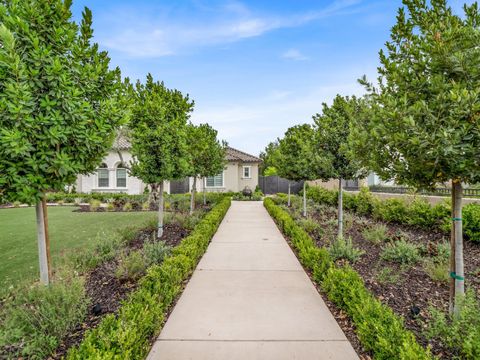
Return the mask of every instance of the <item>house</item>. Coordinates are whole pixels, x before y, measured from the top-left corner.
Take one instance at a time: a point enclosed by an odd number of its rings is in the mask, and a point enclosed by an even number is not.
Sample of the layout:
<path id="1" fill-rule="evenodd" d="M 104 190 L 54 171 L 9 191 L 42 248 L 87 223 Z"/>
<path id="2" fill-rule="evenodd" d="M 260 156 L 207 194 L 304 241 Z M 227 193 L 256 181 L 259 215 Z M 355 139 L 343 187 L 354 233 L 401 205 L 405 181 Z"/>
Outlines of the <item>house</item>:
<path id="1" fill-rule="evenodd" d="M 99 192 L 125 193 L 132 194 L 142 194 L 145 190 L 147 186 L 139 179 L 130 175 L 128 171 L 123 164 L 129 164 L 132 159 L 132 155 L 130 151 L 130 144 L 127 138 L 120 137 L 115 142 L 114 147 L 103 160 L 97 171 L 89 175 L 79 175 L 76 184 L 76 191 L 84 193 Z M 203 179 L 197 179 L 197 191 L 203 191 L 204 187 L 207 192 L 226 192 L 230 191 L 237 192 L 243 190 L 246 186 L 254 191 L 258 184 L 259 168 L 262 159 L 231 147 L 227 147 L 226 154 L 226 158 L 227 164 L 221 174 Z M 165 191 L 169 193 L 183 193 L 190 192 L 193 185 L 193 178 L 188 178 L 183 180 L 168 182 L 165 185 Z"/>

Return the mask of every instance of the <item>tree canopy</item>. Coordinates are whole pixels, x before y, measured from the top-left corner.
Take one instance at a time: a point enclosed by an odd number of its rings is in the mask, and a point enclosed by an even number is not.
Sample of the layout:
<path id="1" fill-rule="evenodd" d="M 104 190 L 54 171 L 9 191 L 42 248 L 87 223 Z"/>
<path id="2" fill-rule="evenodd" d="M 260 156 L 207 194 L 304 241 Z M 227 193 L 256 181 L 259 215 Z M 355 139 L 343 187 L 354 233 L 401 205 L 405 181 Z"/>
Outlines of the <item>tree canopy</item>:
<path id="1" fill-rule="evenodd" d="M 168 89 L 163 82 L 154 81 L 152 75 L 148 73 L 145 85 L 138 81 L 133 92 L 134 103 L 132 107 L 132 116 L 129 126 L 134 160 L 131 166 L 131 173 L 148 184 L 157 184 L 166 180 L 182 179 L 190 173 L 189 148 L 187 142 L 187 123 L 194 105 L 187 95 L 183 95 L 180 91 Z"/>
<path id="2" fill-rule="evenodd" d="M 454 15 L 446 0 L 431 1 L 431 5 L 419 0 L 404 0 L 405 7 L 399 10 L 396 25 L 392 28 L 391 39 L 386 45 L 387 52 L 380 51 L 379 84 L 377 89 L 365 79 L 360 79 L 368 91 L 371 110 L 350 137 L 351 143 L 360 160 L 384 179 L 394 179 L 396 183 L 422 188 L 433 188 L 436 183 L 456 179 L 463 182 L 473 183 L 480 181 L 480 51 L 478 45 L 480 40 L 478 4 L 464 7 L 465 17 Z"/>
<path id="3" fill-rule="evenodd" d="M 316 155 L 317 162 L 316 167 L 318 178 L 327 181 L 332 178 L 339 179 L 353 179 L 366 174 L 357 160 L 352 158 L 349 154 L 348 138 L 350 133 L 351 125 L 355 120 L 355 116 L 360 110 L 360 101 L 354 97 L 350 98 L 337 95 L 334 100 L 332 106 L 322 103 L 322 113 L 313 116 L 315 133 L 314 148 Z"/>
<path id="4" fill-rule="evenodd" d="M 78 174 L 86 174 L 94 171 L 113 143 L 116 128 L 125 120 L 128 107 L 124 106 L 123 91 L 119 69 L 110 70 L 108 53 L 98 50 L 98 45 L 92 43 L 92 16 L 89 9 L 84 10 L 80 26 L 72 21 L 71 2 L 58 0 L 13 0 L 0 3 L 0 196 L 3 200 L 18 201 L 31 204 L 38 202 L 46 191 L 61 190 L 67 185 L 75 181 Z"/>
<path id="5" fill-rule="evenodd" d="M 225 156 L 226 146 L 226 142 L 220 142 L 217 138 L 217 131 L 208 124 L 201 124 L 197 126 L 192 124 L 190 124 L 188 128 L 188 142 L 190 158 L 190 171 L 189 175 L 196 177 L 205 177 L 217 175 L 223 170 L 226 163 Z"/>
<path id="6" fill-rule="evenodd" d="M 278 173 L 280 176 L 293 181 L 310 180 L 314 180 L 316 177 L 315 170 L 311 163 L 314 158 L 313 149 L 313 144 L 314 132 L 312 128 L 309 124 L 303 124 L 301 125 L 293 126 L 287 130 L 283 138 L 279 140 L 278 151 L 278 157 L 276 161 L 276 165 Z"/>

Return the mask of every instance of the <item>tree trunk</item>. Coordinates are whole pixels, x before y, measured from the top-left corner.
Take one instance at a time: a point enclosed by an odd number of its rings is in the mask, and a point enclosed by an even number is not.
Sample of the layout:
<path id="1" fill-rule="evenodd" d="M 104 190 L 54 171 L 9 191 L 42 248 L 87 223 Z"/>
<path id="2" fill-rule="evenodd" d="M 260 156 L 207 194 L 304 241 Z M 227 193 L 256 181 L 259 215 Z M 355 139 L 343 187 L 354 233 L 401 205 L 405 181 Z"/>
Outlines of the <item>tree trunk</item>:
<path id="1" fill-rule="evenodd" d="M 204 178 L 203 191 L 203 204 L 205 207 L 206 203 L 206 181 Z"/>
<path id="2" fill-rule="evenodd" d="M 158 211 L 158 227 L 157 238 L 160 239 L 163 235 L 163 228 L 164 208 L 164 181 L 161 181 L 159 185 L 159 194 L 158 199 L 159 197 L 158 204 L 159 202 Z"/>
<path id="3" fill-rule="evenodd" d="M 40 200 L 36 205 L 36 215 L 37 235 L 38 247 L 39 259 L 40 281 L 42 284 L 47 285 L 49 284 L 49 276 L 48 259 L 47 250 L 46 237 L 43 206 Z"/>
<path id="4" fill-rule="evenodd" d="M 288 183 L 288 207 L 292 206 L 291 205 L 291 193 L 290 180 Z"/>
<path id="5" fill-rule="evenodd" d="M 47 262 L 49 278 L 51 278 L 52 274 L 51 252 L 50 251 L 50 243 L 48 223 L 48 212 L 46 199 L 45 196 L 42 200 L 43 217 L 44 225 L 45 242 L 46 246 Z"/>
<path id="6" fill-rule="evenodd" d="M 304 182 L 303 187 L 303 216 L 306 217 L 307 217 L 307 212 L 306 195 L 306 182 Z"/>
<path id="7" fill-rule="evenodd" d="M 339 182 L 338 202 L 338 238 L 342 238 L 343 236 L 343 191 L 342 180 L 340 177 Z"/>
<path id="8" fill-rule="evenodd" d="M 464 272 L 463 249 L 463 240 L 462 217 L 462 191 L 463 193 L 462 185 L 460 181 L 455 181 L 453 185 L 455 189 L 454 206 L 454 217 L 453 222 L 455 229 L 455 274 L 453 274 L 455 277 L 455 297 L 454 314 L 458 314 L 460 310 L 458 306 L 458 298 L 464 295 Z"/>
<path id="9" fill-rule="evenodd" d="M 194 211 L 195 207 L 195 203 L 196 187 L 196 176 L 194 176 L 192 189 L 191 192 L 190 210 L 190 215 L 192 215 Z"/>
<path id="10" fill-rule="evenodd" d="M 455 227 L 453 221 L 452 221 L 450 241 L 450 252 L 451 250 L 450 257 L 450 274 L 455 274 Z M 455 280 L 453 276 L 450 276 L 449 281 L 449 312 L 452 316 L 454 310 L 455 296 Z M 452 220 L 455 216 L 454 206 L 455 202 L 455 188 L 452 180 L 451 193 L 451 218 Z"/>

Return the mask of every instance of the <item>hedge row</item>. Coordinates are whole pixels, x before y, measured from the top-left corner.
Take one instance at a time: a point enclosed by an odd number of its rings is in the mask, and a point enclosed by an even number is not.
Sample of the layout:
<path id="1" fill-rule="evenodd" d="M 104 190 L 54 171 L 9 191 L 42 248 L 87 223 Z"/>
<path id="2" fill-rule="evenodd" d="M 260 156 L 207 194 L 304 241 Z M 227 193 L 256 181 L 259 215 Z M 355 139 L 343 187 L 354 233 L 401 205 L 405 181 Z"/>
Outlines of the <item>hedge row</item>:
<path id="1" fill-rule="evenodd" d="M 416 197 L 412 200 L 400 198 L 395 198 L 383 200 L 375 196 L 366 188 L 362 188 L 359 193 L 344 193 L 344 205 L 345 209 L 358 213 L 359 215 L 370 216 L 383 221 L 409 225 L 427 229 L 435 229 L 447 233 L 450 231 L 451 221 L 450 209 L 451 205 L 446 201 L 442 203 L 432 206 L 424 199 Z M 463 207 L 463 228 L 465 237 L 470 240 L 476 242 L 480 242 L 480 204 L 473 204 L 468 204 Z M 319 187 L 310 187 L 307 191 L 307 197 L 316 202 L 336 206 L 338 197 L 338 191 L 330 190 Z"/>
<path id="2" fill-rule="evenodd" d="M 320 284 L 330 300 L 346 312 L 355 324 L 357 334 L 364 348 L 373 353 L 375 359 L 402 359 L 406 360 L 425 359 L 432 359 L 430 352 L 418 344 L 412 332 L 405 328 L 402 319 L 396 315 L 390 308 L 379 301 L 368 291 L 359 275 L 349 266 L 339 267 L 335 266 L 326 249 L 317 247 L 311 237 L 299 226 L 295 222 L 288 213 L 275 204 L 272 199 L 268 198 L 263 201 L 266 209 L 276 221 L 282 231 L 291 241 L 296 249 L 301 262 L 313 275 L 313 280 Z"/>
<path id="3" fill-rule="evenodd" d="M 181 244 L 173 250 L 172 255 L 164 260 L 161 265 L 152 266 L 141 280 L 138 289 L 130 295 L 122 305 L 117 315 L 111 314 L 106 316 L 97 328 L 87 332 L 83 341 L 79 346 L 70 350 L 66 359 L 138 359 L 145 358 L 150 348 L 150 340 L 159 333 L 161 326 L 165 319 L 165 314 L 182 288 L 183 283 L 193 271 L 200 258 L 204 253 L 210 241 L 231 204 L 230 198 L 223 198 L 200 222 L 189 236 L 182 240 Z"/>

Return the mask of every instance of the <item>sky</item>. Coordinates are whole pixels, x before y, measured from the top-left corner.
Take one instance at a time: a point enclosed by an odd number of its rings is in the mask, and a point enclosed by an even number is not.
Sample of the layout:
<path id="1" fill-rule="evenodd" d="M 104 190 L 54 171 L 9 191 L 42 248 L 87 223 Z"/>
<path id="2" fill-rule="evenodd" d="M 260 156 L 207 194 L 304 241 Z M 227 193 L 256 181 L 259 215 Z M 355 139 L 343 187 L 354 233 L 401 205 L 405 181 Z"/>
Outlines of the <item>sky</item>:
<path id="1" fill-rule="evenodd" d="M 336 94 L 347 95 L 361 95 L 364 91 L 356 80 L 365 74 L 371 81 L 377 78 L 378 52 L 389 38 L 390 29 L 395 23 L 396 12 L 401 5 L 401 0 L 288 0 L 256 1 L 174 0 L 73 0 L 74 19 L 79 20 L 84 6 L 93 11 L 94 41 L 99 43 L 100 48 L 109 52 L 112 66 L 119 66 L 123 76 L 144 80 L 149 71 L 157 80 L 163 80 L 167 86 L 189 94 L 196 104 L 191 119 L 193 123 L 208 123 L 218 130 L 219 136 L 231 146 L 257 156 L 269 142 L 283 135 L 289 126 L 310 122 L 313 115 L 321 111 L 322 103 L 330 104 Z M 460 10 L 461 1 L 452 0 L 450 5 Z"/>

